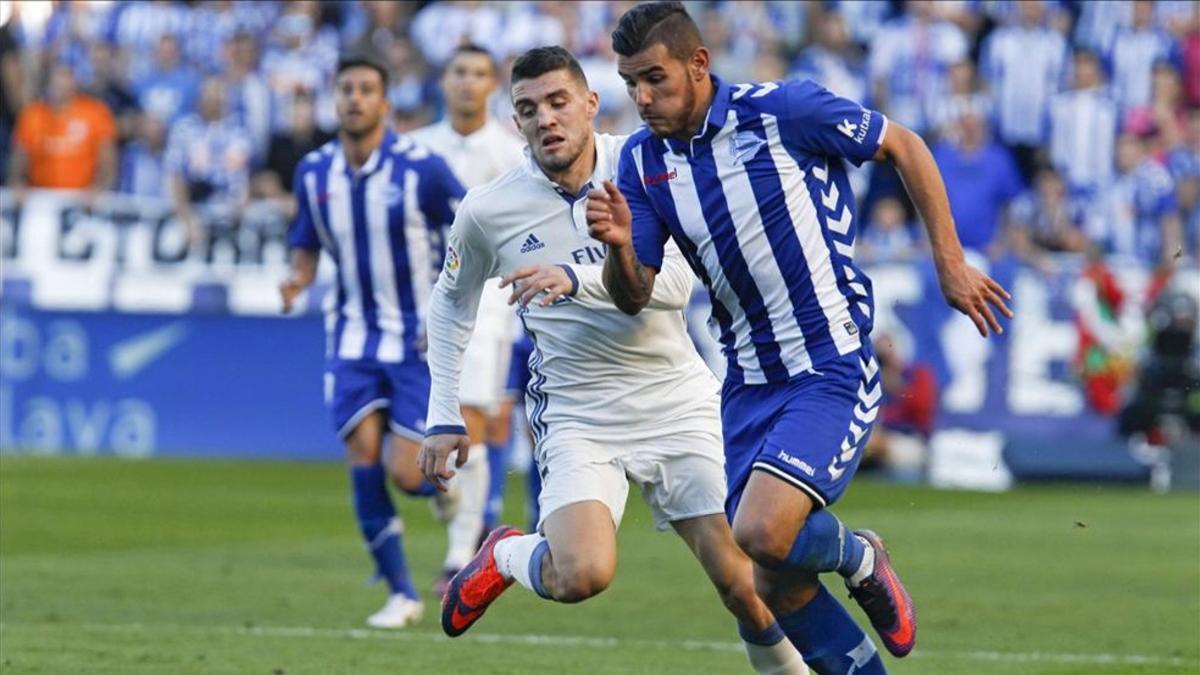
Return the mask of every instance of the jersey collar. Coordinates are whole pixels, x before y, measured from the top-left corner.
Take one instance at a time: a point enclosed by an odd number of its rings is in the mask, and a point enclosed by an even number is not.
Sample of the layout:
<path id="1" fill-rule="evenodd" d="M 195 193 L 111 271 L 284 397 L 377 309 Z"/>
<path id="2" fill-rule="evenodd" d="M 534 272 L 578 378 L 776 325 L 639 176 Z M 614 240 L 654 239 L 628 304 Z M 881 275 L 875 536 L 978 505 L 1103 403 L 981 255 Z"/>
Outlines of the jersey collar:
<path id="1" fill-rule="evenodd" d="M 579 195 L 572 195 L 548 178 L 534 159 L 531 149 L 527 144 L 524 149 L 526 160 L 525 168 L 528 174 L 538 182 L 551 188 L 565 200 L 572 204 L 585 196 L 592 189 L 599 188 L 605 180 L 609 180 L 614 174 L 610 165 L 608 153 L 605 152 L 604 141 L 600 134 L 593 132 L 594 146 L 596 154 L 596 161 L 592 175 L 588 182 L 582 187 Z"/>
<path id="2" fill-rule="evenodd" d="M 693 137 L 687 142 L 669 137 L 664 140 L 672 151 L 679 154 L 694 154 L 696 142 L 708 143 L 719 132 L 726 122 L 731 104 L 732 88 L 722 80 L 714 74 L 710 74 L 710 79 L 713 85 L 714 92 L 713 99 L 703 125 Z"/>
<path id="3" fill-rule="evenodd" d="M 396 142 L 398 135 L 388 126 L 380 144 L 372 153 L 360 169 L 356 172 L 352 172 L 349 166 L 345 161 L 344 151 L 339 145 L 337 156 L 342 169 L 349 178 L 365 178 L 373 174 L 385 165 L 385 156 Z"/>

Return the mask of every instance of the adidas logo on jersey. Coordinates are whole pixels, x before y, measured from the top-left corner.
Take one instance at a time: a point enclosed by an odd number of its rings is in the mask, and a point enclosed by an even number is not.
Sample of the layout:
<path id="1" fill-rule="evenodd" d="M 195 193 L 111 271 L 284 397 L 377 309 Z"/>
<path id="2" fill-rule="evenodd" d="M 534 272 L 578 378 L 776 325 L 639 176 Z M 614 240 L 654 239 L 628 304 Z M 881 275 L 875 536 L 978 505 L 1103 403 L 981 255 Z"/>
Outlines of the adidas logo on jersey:
<path id="1" fill-rule="evenodd" d="M 530 234 L 524 242 L 520 249 L 520 253 L 524 254 L 527 253 L 544 248 L 545 244 L 538 239 L 534 234 Z"/>

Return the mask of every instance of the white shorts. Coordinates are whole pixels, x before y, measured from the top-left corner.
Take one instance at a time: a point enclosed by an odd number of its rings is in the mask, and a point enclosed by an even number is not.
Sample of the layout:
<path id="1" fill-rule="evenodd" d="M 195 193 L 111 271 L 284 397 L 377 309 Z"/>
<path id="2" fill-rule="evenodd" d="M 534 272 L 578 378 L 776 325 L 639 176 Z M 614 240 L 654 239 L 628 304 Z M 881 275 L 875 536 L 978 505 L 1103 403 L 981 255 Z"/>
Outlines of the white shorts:
<path id="1" fill-rule="evenodd" d="M 631 481 L 638 486 L 653 515 L 656 528 L 661 531 L 669 530 L 671 522 L 696 517 L 723 513 L 726 488 L 722 439 L 719 430 L 699 430 L 673 434 L 650 440 L 633 442 L 604 442 L 591 440 L 570 432 L 557 436 L 551 431 L 541 444 L 536 467 L 542 474 L 539 531 L 547 517 L 556 510 L 570 504 L 593 500 L 602 502 L 609 508 L 616 526 L 620 526 Z"/>
<path id="2" fill-rule="evenodd" d="M 461 405 L 479 408 L 493 415 L 498 409 L 505 395 L 513 344 L 513 314 L 507 303 L 509 290 L 496 288 L 496 280 L 487 280 L 480 300 L 475 329 L 464 352 L 459 391 Z"/>

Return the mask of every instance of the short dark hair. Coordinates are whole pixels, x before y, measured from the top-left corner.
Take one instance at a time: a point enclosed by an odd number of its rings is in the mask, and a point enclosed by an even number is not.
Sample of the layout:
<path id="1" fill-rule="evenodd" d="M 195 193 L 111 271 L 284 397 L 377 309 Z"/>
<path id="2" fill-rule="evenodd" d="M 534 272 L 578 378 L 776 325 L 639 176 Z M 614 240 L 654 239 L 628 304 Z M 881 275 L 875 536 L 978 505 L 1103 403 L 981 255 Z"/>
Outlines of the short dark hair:
<path id="1" fill-rule="evenodd" d="M 619 55 L 629 57 L 657 43 L 663 44 L 674 59 L 686 61 L 702 43 L 702 38 L 698 27 L 681 2 L 673 1 L 641 3 L 627 11 L 620 19 L 612 35 L 612 48 Z"/>
<path id="2" fill-rule="evenodd" d="M 537 78 L 546 73 L 558 70 L 567 70 L 569 74 L 586 88 L 587 80 L 583 70 L 576 58 L 565 48 L 558 46 L 545 46 L 531 49 L 520 55 L 514 62 L 512 66 L 511 83 L 514 84 L 518 81 Z"/>
<path id="3" fill-rule="evenodd" d="M 499 72 L 497 62 L 494 55 L 487 49 L 475 43 L 468 42 L 460 45 L 454 49 L 446 63 L 449 64 L 453 59 L 462 54 L 472 54 L 481 55 L 487 58 L 491 66 L 492 70 L 494 76 L 498 76 Z"/>
<path id="4" fill-rule="evenodd" d="M 344 71 L 355 67 L 365 67 L 375 70 L 380 75 L 384 88 L 387 88 L 389 80 L 388 69 L 381 58 L 371 52 L 363 50 L 355 50 L 341 53 L 336 64 L 335 79 Z"/>

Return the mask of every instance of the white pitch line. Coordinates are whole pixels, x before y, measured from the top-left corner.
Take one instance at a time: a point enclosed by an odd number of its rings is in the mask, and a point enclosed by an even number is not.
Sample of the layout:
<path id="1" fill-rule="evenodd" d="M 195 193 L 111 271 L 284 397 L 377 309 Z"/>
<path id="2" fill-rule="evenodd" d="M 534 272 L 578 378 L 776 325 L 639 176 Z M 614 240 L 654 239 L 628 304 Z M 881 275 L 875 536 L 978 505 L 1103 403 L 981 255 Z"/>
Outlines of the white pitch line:
<path id="1" fill-rule="evenodd" d="M 349 628 L 326 628 L 306 626 L 233 626 L 125 623 L 121 624 L 88 624 L 78 624 L 83 630 L 126 633 L 168 630 L 212 635 L 290 638 L 313 638 L 448 643 L 451 639 L 439 633 Z M 1177 657 L 1139 654 L 1032 652 L 1007 652 L 980 650 L 929 650 L 917 648 L 908 658 L 962 660 L 1013 663 L 1053 663 L 1104 666 L 1132 665 L 1153 666 L 1186 666 L 1200 663 Z M 636 647 L 656 649 L 742 653 L 743 645 L 736 642 L 692 640 L 675 641 L 563 635 L 473 633 L 464 642 L 526 646 L 582 647 L 598 649 L 614 649 Z M 11 629 L 15 624 L 0 622 L 0 630 Z M 59 630 L 69 624 L 56 623 L 46 625 Z"/>

